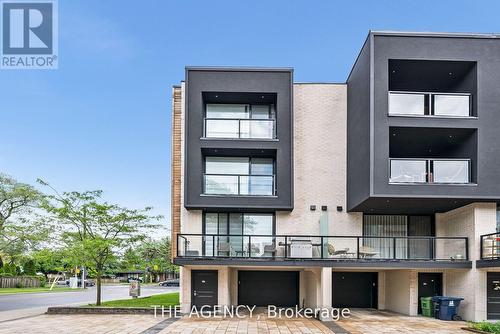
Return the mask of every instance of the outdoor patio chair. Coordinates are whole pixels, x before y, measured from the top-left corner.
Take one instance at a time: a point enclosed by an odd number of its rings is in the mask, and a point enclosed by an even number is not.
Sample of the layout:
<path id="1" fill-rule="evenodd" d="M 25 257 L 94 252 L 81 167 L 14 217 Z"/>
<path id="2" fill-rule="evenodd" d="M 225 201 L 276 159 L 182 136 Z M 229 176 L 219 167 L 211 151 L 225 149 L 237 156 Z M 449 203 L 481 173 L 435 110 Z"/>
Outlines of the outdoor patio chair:
<path id="1" fill-rule="evenodd" d="M 265 244 L 264 247 L 264 255 L 269 254 L 271 254 L 272 257 L 275 257 L 277 251 L 276 246 L 273 242 L 272 244 Z"/>
<path id="2" fill-rule="evenodd" d="M 258 254 L 260 253 L 260 249 L 258 245 L 251 243 L 249 243 L 248 246 L 248 251 L 249 255 L 254 254 Z"/>
<path id="3" fill-rule="evenodd" d="M 331 243 L 327 243 L 327 248 L 329 256 L 332 257 L 336 256 L 343 257 L 347 257 L 347 253 L 348 255 L 349 248 L 345 248 L 336 250 L 333 244 Z"/>
<path id="4" fill-rule="evenodd" d="M 359 256 L 363 258 L 371 258 L 379 254 L 374 248 L 367 246 L 363 246 L 359 247 Z"/>
<path id="5" fill-rule="evenodd" d="M 219 242 L 217 249 L 217 253 L 219 257 L 223 252 L 223 255 L 227 256 L 231 256 L 232 252 L 232 248 L 230 243 L 224 242 Z"/>

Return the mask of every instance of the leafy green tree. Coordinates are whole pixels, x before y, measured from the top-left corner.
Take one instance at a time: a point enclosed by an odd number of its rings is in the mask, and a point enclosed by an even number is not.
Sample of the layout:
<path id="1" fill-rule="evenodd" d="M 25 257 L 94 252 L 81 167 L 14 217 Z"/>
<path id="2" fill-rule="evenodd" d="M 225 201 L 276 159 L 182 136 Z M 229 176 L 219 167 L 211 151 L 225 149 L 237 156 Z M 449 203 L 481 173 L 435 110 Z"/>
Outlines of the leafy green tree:
<path id="1" fill-rule="evenodd" d="M 23 264 L 23 274 L 26 275 L 31 276 L 35 276 L 36 274 L 36 264 L 34 260 L 35 259 L 30 258 L 28 260 L 27 258 Z"/>
<path id="2" fill-rule="evenodd" d="M 42 206 L 51 216 L 52 221 L 61 228 L 61 236 L 69 255 L 74 262 L 85 266 L 95 273 L 97 292 L 96 305 L 101 305 L 101 279 L 108 264 L 116 260 L 117 255 L 130 245 L 146 238 L 147 232 L 159 226 L 154 222 L 162 218 L 158 216 L 149 216 L 150 207 L 138 210 L 128 209 L 115 204 L 110 204 L 102 200 L 102 191 L 68 192 L 59 193 L 46 182 L 39 180 L 40 183 L 52 189 L 54 194 L 45 197 Z"/>
<path id="3" fill-rule="evenodd" d="M 159 240 L 155 240 L 149 239 L 142 243 L 139 249 L 140 256 L 145 262 L 145 266 L 149 267 L 151 272 L 157 281 L 158 274 L 168 271 L 178 271 L 177 266 L 173 265 L 170 260 L 171 248 L 171 243 L 170 238 L 166 237 Z"/>
<path id="4" fill-rule="evenodd" d="M 125 251 L 122 257 L 121 256 L 120 266 L 120 270 L 143 270 L 147 265 L 145 261 L 136 247 L 129 246 Z"/>
<path id="5" fill-rule="evenodd" d="M 18 182 L 14 179 L 6 175 L 0 174 L 0 252 L 7 256 L 11 262 L 18 260 L 18 258 L 41 242 L 47 239 L 48 235 L 48 231 L 42 219 L 34 219 L 39 202 L 43 195 L 33 187 L 23 183 Z"/>
<path id="6" fill-rule="evenodd" d="M 48 274 L 61 272 L 65 270 L 70 268 L 70 265 L 64 261 L 65 258 L 64 251 L 59 249 L 53 249 L 46 248 L 33 252 L 32 255 L 36 265 L 36 271 L 43 273 L 46 279 L 48 279 Z"/>

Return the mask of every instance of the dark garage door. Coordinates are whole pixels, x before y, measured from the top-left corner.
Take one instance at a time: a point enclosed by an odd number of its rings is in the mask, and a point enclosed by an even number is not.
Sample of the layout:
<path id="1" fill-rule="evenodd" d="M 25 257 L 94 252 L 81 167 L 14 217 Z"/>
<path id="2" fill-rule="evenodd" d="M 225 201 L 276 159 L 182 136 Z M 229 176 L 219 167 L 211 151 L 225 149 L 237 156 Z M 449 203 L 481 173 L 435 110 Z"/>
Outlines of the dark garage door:
<path id="1" fill-rule="evenodd" d="M 377 308 L 377 273 L 349 272 L 333 272 L 333 284 L 332 295 L 333 307 L 372 308 Z"/>
<path id="2" fill-rule="evenodd" d="M 248 305 L 265 306 L 269 305 L 282 306 L 294 306 L 299 304 L 299 271 L 238 271 L 238 305 Z"/>

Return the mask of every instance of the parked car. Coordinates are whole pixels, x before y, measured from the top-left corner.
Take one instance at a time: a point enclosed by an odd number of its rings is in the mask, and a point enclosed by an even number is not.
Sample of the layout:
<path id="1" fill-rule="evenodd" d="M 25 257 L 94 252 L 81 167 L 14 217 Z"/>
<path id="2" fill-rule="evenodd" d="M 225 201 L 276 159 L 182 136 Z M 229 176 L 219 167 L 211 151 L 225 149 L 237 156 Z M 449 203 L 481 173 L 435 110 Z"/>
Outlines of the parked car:
<path id="1" fill-rule="evenodd" d="M 174 286 L 178 287 L 179 285 L 179 279 L 171 279 L 161 282 L 159 282 L 158 285 L 163 286 Z"/>
<path id="2" fill-rule="evenodd" d="M 141 283 L 143 282 L 141 278 L 129 277 L 127 279 L 128 284 L 129 283 L 134 280 L 137 281 L 139 281 Z"/>

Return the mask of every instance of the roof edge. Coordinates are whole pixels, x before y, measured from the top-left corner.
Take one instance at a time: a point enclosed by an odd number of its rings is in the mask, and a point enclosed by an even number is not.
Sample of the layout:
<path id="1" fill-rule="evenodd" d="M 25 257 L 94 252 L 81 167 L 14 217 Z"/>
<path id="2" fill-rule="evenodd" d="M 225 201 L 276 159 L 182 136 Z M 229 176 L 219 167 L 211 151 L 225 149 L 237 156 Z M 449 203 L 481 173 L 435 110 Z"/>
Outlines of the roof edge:
<path id="1" fill-rule="evenodd" d="M 185 69 L 187 71 L 191 70 L 202 71 L 232 71 L 253 72 L 292 72 L 294 71 L 293 67 L 264 67 L 242 66 L 186 66 Z"/>
<path id="2" fill-rule="evenodd" d="M 408 31 L 374 30 L 370 30 L 369 34 L 373 35 L 386 36 L 397 36 L 406 37 L 404 36 L 413 37 L 434 37 L 457 38 L 477 38 L 496 39 L 500 38 L 500 33 L 479 33 L 457 32 L 424 32 Z"/>

